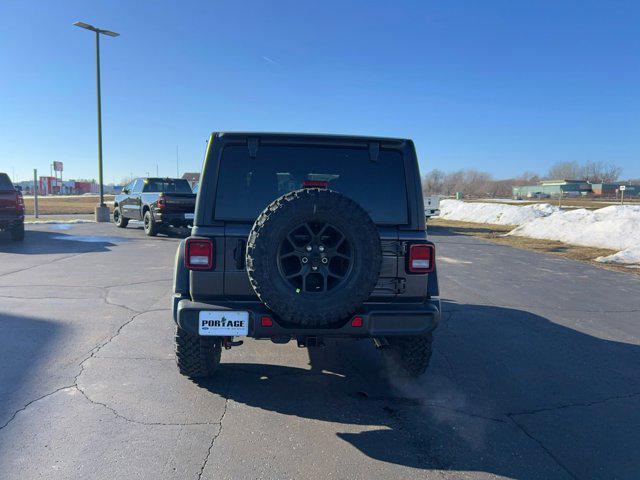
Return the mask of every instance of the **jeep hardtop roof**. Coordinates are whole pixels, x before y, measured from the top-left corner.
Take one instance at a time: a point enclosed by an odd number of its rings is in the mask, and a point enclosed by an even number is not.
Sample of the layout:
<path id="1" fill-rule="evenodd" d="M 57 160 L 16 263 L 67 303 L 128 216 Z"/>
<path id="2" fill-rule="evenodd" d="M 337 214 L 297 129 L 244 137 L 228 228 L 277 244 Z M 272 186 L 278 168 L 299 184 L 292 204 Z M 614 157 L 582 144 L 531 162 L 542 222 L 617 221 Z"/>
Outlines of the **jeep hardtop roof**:
<path id="1" fill-rule="evenodd" d="M 361 142 L 374 142 L 397 143 L 413 142 L 409 139 L 375 136 L 335 134 L 299 133 L 277 132 L 212 132 L 212 136 L 225 137 L 240 137 L 244 138 L 249 137 L 259 137 L 264 139 L 285 140 L 290 140 L 294 139 L 301 140 L 309 140 L 313 141 L 326 140 L 344 142 L 354 141 Z"/>

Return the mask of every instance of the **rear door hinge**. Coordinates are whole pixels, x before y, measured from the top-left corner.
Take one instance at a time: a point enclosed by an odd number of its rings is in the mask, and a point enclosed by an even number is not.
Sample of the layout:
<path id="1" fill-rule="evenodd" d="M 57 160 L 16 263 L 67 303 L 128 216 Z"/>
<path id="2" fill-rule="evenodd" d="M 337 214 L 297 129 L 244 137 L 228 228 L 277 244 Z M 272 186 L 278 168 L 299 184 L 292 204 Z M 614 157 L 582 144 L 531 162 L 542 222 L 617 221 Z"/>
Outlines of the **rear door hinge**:
<path id="1" fill-rule="evenodd" d="M 394 292 L 397 294 L 403 294 L 406 290 L 406 279 L 402 278 L 395 278 L 394 285 Z"/>
<path id="2" fill-rule="evenodd" d="M 370 161 L 373 162 L 377 162 L 380 150 L 380 144 L 377 142 L 372 142 L 370 143 L 369 144 L 369 149 Z"/>
<path id="3" fill-rule="evenodd" d="M 249 137 L 247 140 L 247 144 L 249 152 L 250 158 L 256 158 L 259 144 L 259 142 L 258 138 L 253 137 Z"/>

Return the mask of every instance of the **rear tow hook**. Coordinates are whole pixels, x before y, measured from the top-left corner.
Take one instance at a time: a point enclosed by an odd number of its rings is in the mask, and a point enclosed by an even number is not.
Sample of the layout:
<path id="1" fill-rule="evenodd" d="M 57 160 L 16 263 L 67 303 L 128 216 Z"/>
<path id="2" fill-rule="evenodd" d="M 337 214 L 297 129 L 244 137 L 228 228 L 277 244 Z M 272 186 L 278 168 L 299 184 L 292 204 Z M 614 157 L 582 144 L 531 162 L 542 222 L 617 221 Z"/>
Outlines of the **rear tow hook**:
<path id="1" fill-rule="evenodd" d="M 223 337 L 223 342 L 222 340 L 223 347 L 227 350 L 228 350 L 235 346 L 241 346 L 244 342 L 241 340 L 237 341 L 233 341 L 233 337 Z"/>

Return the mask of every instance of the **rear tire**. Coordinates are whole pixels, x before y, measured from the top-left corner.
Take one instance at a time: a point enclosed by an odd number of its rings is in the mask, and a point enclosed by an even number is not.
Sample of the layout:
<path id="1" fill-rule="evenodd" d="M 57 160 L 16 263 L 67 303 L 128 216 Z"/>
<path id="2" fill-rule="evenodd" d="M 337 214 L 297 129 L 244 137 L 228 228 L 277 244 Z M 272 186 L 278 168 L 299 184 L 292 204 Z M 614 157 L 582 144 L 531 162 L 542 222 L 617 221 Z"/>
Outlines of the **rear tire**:
<path id="1" fill-rule="evenodd" d="M 177 326 L 175 339 L 176 349 L 176 359 L 178 368 L 181 374 L 190 378 L 203 378 L 212 376 L 217 369 L 220 363 L 222 346 L 220 338 L 214 337 L 203 337 L 191 334 Z"/>
<path id="2" fill-rule="evenodd" d="M 15 227 L 10 231 L 11 239 L 14 241 L 23 241 L 25 236 L 25 234 L 24 223 L 20 223 L 17 227 Z"/>
<path id="3" fill-rule="evenodd" d="M 147 236 L 156 236 L 158 232 L 159 228 L 158 224 L 156 223 L 150 210 L 147 210 L 144 215 L 143 219 L 144 223 L 144 231 Z"/>
<path id="4" fill-rule="evenodd" d="M 412 377 L 417 377 L 425 373 L 429 365 L 432 352 L 432 345 L 433 337 L 431 333 L 423 336 L 419 336 L 393 337 L 387 338 L 388 346 L 383 347 L 383 352 L 389 357 L 393 364 L 398 369 L 395 373 Z"/>
<path id="5" fill-rule="evenodd" d="M 114 224 L 119 228 L 126 228 L 130 219 L 123 217 L 120 207 L 116 207 L 113 212 Z"/>

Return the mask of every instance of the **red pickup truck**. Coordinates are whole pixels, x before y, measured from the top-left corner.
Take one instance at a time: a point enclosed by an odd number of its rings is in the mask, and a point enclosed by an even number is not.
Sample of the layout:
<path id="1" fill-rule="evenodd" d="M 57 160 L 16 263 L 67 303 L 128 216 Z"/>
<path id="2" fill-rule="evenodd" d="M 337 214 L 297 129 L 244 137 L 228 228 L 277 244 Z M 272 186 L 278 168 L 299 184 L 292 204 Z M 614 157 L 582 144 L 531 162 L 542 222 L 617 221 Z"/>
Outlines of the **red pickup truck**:
<path id="1" fill-rule="evenodd" d="M 22 193 L 15 188 L 8 175 L 4 173 L 0 173 L 0 231 L 9 230 L 12 240 L 21 241 L 24 239 L 24 202 Z"/>

